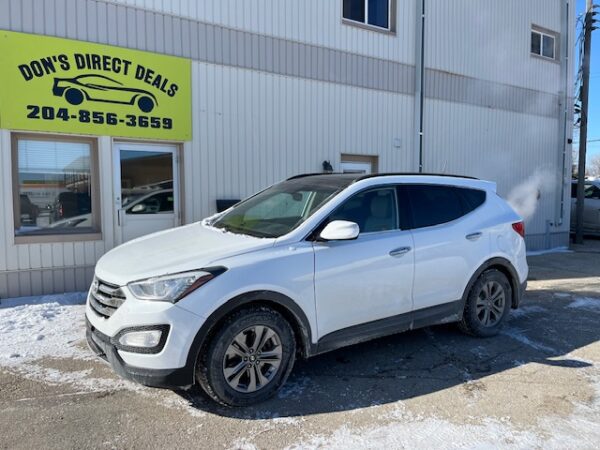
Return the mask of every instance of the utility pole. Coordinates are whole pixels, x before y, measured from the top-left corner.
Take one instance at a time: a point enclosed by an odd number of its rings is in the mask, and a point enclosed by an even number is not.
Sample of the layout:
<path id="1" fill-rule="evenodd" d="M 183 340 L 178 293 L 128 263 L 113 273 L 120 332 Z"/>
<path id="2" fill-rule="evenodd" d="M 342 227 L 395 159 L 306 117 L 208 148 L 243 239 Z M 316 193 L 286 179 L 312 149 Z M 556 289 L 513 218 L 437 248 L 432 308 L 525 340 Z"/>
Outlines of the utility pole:
<path id="1" fill-rule="evenodd" d="M 584 25 L 584 46 L 582 64 L 581 106 L 581 120 L 579 146 L 578 177 L 577 188 L 576 213 L 576 228 L 575 243 L 579 244 L 583 243 L 584 194 L 587 142 L 588 120 L 589 84 L 590 72 L 591 44 L 594 20 L 593 19 L 594 14 L 592 0 L 587 0 L 586 11 Z"/>

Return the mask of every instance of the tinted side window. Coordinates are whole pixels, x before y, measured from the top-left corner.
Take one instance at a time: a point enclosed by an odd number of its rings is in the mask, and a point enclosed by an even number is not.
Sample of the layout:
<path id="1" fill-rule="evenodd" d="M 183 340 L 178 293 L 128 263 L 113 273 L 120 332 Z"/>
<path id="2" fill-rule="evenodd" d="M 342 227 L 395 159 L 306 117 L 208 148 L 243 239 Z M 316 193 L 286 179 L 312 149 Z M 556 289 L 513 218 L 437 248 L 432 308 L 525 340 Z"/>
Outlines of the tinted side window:
<path id="1" fill-rule="evenodd" d="M 484 203 L 486 199 L 486 195 L 485 191 L 475 189 L 463 188 L 455 188 L 456 193 L 460 196 L 463 202 L 463 216 L 471 212 L 480 206 Z"/>
<path id="2" fill-rule="evenodd" d="M 571 186 L 571 198 L 576 198 L 577 196 L 577 184 L 575 183 L 574 182 Z"/>
<path id="3" fill-rule="evenodd" d="M 413 227 L 416 228 L 426 227 L 449 222 L 463 216 L 463 208 L 461 199 L 457 193 L 457 189 L 448 186 L 428 185 L 410 185 L 405 187 L 410 197 L 411 207 L 413 218 Z"/>
<path id="4" fill-rule="evenodd" d="M 382 188 L 365 191 L 357 194 L 347 200 L 330 216 L 329 221 L 340 220 L 345 220 L 357 223 L 361 233 L 377 232 L 382 231 L 393 230 L 398 228 L 398 218 L 396 205 L 395 188 Z"/>
<path id="5" fill-rule="evenodd" d="M 586 199 L 587 198 L 596 199 L 600 199 L 600 190 L 597 186 L 593 185 L 586 185 L 584 194 Z"/>

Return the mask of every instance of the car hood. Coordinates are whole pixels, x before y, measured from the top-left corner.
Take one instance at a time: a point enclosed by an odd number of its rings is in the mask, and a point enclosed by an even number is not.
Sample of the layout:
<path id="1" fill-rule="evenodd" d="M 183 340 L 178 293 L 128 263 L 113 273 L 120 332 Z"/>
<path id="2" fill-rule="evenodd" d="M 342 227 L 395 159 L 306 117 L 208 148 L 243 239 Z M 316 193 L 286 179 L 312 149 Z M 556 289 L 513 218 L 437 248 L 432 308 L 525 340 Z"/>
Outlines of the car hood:
<path id="1" fill-rule="evenodd" d="M 274 244 L 275 239 L 264 239 L 225 232 L 199 222 L 189 225 L 155 233 L 128 242 L 106 253 L 97 263 L 95 273 L 97 277 L 111 284 L 124 285 L 135 280 L 198 269 L 214 265 L 220 259 L 269 247 Z"/>

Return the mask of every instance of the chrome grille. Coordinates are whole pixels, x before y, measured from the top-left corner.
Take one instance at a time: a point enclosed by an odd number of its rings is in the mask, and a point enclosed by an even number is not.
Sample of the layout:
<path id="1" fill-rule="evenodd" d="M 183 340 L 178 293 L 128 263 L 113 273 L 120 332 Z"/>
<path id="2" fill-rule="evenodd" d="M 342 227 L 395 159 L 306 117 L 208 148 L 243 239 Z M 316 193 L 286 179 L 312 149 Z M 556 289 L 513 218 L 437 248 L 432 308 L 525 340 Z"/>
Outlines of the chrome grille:
<path id="1" fill-rule="evenodd" d="M 106 318 L 110 317 L 123 303 L 125 300 L 125 296 L 119 286 L 109 284 L 99 279 L 95 279 L 92 285 L 89 297 L 89 303 L 93 310 L 99 315 Z"/>

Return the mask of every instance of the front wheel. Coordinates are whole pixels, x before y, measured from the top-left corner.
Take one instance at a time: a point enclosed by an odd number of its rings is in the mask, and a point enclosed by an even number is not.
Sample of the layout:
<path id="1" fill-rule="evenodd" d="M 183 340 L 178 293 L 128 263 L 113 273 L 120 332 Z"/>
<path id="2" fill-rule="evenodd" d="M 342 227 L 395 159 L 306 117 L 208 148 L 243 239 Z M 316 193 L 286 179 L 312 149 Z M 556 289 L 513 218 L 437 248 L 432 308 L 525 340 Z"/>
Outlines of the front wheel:
<path id="1" fill-rule="evenodd" d="M 511 287 L 509 281 L 503 273 L 494 269 L 483 272 L 473 286 L 466 302 L 462 320 L 459 324 L 460 329 L 465 332 L 472 335 L 482 337 L 488 337 L 497 335 L 504 323 L 509 313 L 511 307 L 512 293 Z"/>
<path id="2" fill-rule="evenodd" d="M 229 316 L 212 338 L 205 351 L 198 357 L 197 380 L 205 392 L 217 402 L 230 406 L 248 406 L 265 400 L 275 394 L 285 382 L 294 364 L 296 347 L 293 331 L 286 319 L 277 312 L 264 307 L 242 309 Z"/>

